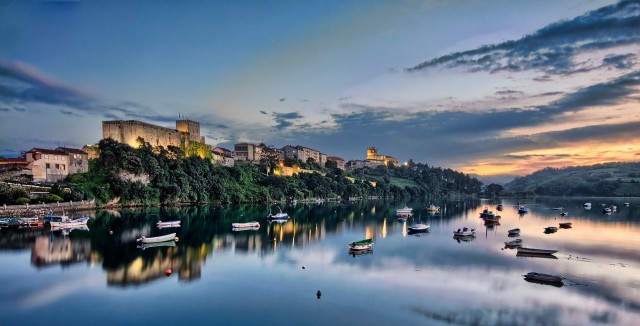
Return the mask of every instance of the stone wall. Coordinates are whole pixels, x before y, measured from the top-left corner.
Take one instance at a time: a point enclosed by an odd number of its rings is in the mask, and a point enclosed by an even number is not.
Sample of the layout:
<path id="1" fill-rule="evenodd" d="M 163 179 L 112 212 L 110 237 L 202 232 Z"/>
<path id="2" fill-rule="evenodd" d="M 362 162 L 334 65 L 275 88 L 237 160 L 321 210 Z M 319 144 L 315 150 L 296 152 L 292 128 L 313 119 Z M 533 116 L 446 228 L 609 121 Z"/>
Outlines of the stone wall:
<path id="1" fill-rule="evenodd" d="M 89 201 L 67 202 L 47 204 L 29 205 L 6 205 L 0 206 L 0 216 L 7 217 L 31 217 L 35 216 L 39 217 L 48 215 L 50 210 L 52 211 L 54 215 L 60 215 L 64 212 L 78 211 L 95 209 L 96 205 L 94 200 Z"/>
<path id="2" fill-rule="evenodd" d="M 181 132 L 173 129 L 158 126 L 134 120 L 124 121 L 120 120 L 118 121 L 103 121 L 103 139 L 111 138 L 119 142 L 127 144 L 135 148 L 139 146 L 136 138 L 143 137 L 144 141 L 149 143 L 153 146 L 162 146 L 166 148 L 169 146 L 174 146 L 185 149 L 188 145 L 188 137 Z"/>

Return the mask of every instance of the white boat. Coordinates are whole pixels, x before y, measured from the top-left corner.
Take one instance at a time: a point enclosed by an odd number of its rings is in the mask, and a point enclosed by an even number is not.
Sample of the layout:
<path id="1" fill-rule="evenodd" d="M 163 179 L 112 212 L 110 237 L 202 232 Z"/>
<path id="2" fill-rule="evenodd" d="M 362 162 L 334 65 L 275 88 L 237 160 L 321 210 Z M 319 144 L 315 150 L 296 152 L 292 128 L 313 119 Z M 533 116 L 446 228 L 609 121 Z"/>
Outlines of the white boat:
<path id="1" fill-rule="evenodd" d="M 396 214 L 400 216 L 410 216 L 412 213 L 412 208 L 405 206 L 404 208 L 396 210 Z"/>
<path id="2" fill-rule="evenodd" d="M 176 235 L 176 233 L 173 233 L 165 235 L 156 237 L 147 237 L 149 238 L 142 236 L 141 238 L 137 239 L 137 242 L 148 243 L 153 243 L 169 241 L 175 241 Z"/>
<path id="3" fill-rule="evenodd" d="M 287 213 L 284 212 L 278 207 L 280 210 L 280 212 L 276 214 L 272 214 L 270 213 L 267 218 L 270 220 L 287 220 L 290 218 Z"/>
<path id="4" fill-rule="evenodd" d="M 430 225 L 426 224 L 419 223 L 412 226 L 408 227 L 407 226 L 407 231 L 410 232 L 415 233 L 422 232 L 426 232 L 430 229 Z"/>
<path id="5" fill-rule="evenodd" d="M 583 207 L 588 210 L 591 209 L 591 203 L 589 202 L 585 203 L 584 202 Z"/>
<path id="6" fill-rule="evenodd" d="M 519 253 L 528 254 L 545 255 L 549 255 L 553 254 L 557 252 L 557 250 L 551 250 L 543 249 L 531 248 L 521 247 L 517 249 Z"/>
<path id="7" fill-rule="evenodd" d="M 255 228 L 259 228 L 260 226 L 259 222 L 253 221 L 254 222 L 238 223 L 232 223 L 232 229 L 237 229 L 244 228 L 251 229 Z"/>
<path id="8" fill-rule="evenodd" d="M 610 208 L 606 207 L 604 208 L 603 209 L 603 213 L 606 214 L 611 213 L 612 211 Z"/>
<path id="9" fill-rule="evenodd" d="M 463 229 L 459 229 L 455 231 L 453 231 L 455 237 L 456 236 L 473 236 L 475 233 L 475 229 L 473 228 L 470 229 L 466 227 L 461 228 Z"/>
<path id="10" fill-rule="evenodd" d="M 426 208 L 427 212 L 436 212 L 440 211 L 440 207 L 436 206 L 432 204 L 431 204 Z"/>
<path id="11" fill-rule="evenodd" d="M 158 228 L 178 227 L 182 226 L 180 225 L 181 221 L 180 220 L 176 220 L 174 221 L 164 221 L 166 222 L 160 221 L 156 223 L 158 224 L 156 224 Z"/>
<path id="12" fill-rule="evenodd" d="M 138 248 L 144 250 L 148 248 L 157 247 L 174 247 L 176 246 L 175 242 L 171 240 L 171 241 L 158 242 L 152 243 L 148 243 L 142 244 L 137 246 Z"/>
<path id="13" fill-rule="evenodd" d="M 51 227 L 58 228 L 69 228 L 77 226 L 81 226 L 86 225 L 89 219 L 89 217 L 82 217 L 75 219 L 71 220 L 67 220 L 59 222 L 50 222 Z"/>

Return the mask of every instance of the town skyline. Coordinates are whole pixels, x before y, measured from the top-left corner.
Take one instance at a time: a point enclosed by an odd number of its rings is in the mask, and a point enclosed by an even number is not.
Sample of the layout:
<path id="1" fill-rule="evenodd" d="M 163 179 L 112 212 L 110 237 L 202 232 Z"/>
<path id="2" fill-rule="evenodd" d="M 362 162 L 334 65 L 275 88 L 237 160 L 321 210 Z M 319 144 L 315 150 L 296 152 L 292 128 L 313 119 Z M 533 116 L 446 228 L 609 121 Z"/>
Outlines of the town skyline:
<path id="1" fill-rule="evenodd" d="M 414 1 L 360 3 L 339 1 L 319 2 L 160 4 L 154 2 L 52 1 L 14 2 L 0 0 L 0 91 L 0 156 L 35 148 L 78 147 L 101 140 L 101 121 L 114 120 L 137 120 L 168 127 L 180 116 L 199 121 L 208 145 L 232 148 L 236 142 L 264 143 L 276 147 L 303 145 L 347 159 L 363 159 L 367 147 L 372 146 L 402 162 L 413 161 L 504 181 L 542 168 L 640 160 L 640 75 L 638 55 L 640 51 L 640 3 L 633 1 L 462 2 Z"/>

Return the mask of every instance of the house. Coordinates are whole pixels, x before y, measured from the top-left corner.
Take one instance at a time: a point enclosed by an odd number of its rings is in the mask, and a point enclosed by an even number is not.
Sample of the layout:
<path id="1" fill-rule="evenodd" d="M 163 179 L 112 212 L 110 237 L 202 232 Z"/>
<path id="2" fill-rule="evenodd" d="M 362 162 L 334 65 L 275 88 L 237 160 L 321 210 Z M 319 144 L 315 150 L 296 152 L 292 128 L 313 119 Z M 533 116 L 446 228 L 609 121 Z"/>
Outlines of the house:
<path id="1" fill-rule="evenodd" d="M 34 181 L 43 182 L 55 182 L 66 178 L 69 174 L 80 173 L 84 173 L 88 171 L 88 154 L 78 149 L 63 147 L 59 147 L 55 150 L 44 149 L 38 148 L 34 148 L 27 152 L 25 158 L 27 164 L 27 169 L 31 170 Z"/>
<path id="2" fill-rule="evenodd" d="M 294 146 L 288 145 L 282 148 L 285 158 L 296 158 L 303 162 L 307 163 L 309 159 L 312 159 L 313 161 L 321 166 L 325 165 L 327 160 L 327 156 L 314 149 L 302 146 Z"/>
<path id="3" fill-rule="evenodd" d="M 261 157 L 261 151 L 260 147 L 254 144 L 243 142 L 245 143 L 239 143 L 234 145 L 234 160 L 255 161 L 259 161 Z"/>
<path id="4" fill-rule="evenodd" d="M 337 168 L 342 169 L 340 170 L 345 170 L 345 162 L 342 158 L 334 156 L 329 156 L 325 159 L 328 161 L 336 162 Z"/>
<path id="5" fill-rule="evenodd" d="M 235 163 L 235 160 L 233 156 L 233 152 L 230 150 L 223 148 L 219 147 L 215 147 L 217 148 L 212 149 L 212 155 L 214 162 L 214 164 L 219 165 L 232 167 Z"/>

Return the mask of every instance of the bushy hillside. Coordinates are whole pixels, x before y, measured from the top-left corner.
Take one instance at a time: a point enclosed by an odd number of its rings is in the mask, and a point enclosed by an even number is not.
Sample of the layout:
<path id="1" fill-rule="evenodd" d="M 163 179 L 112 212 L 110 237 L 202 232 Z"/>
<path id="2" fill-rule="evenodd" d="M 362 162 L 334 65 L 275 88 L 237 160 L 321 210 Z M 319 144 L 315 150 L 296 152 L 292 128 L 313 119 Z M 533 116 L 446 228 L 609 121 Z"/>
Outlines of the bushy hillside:
<path id="1" fill-rule="evenodd" d="M 267 175 L 266 171 L 273 162 L 263 162 L 259 164 L 238 164 L 233 167 L 214 166 L 209 160 L 191 156 L 187 158 L 179 148 L 153 147 L 146 142 L 136 149 L 107 138 L 99 143 L 100 157 L 90 162 L 89 173 L 72 175 L 65 181 L 88 198 L 95 198 L 100 205 L 118 197 L 122 204 L 152 205 L 181 203 L 232 202 L 237 203 L 258 202 L 291 199 L 339 197 L 343 198 L 372 196 L 395 197 L 445 196 L 463 194 L 471 195 L 479 192 L 482 185 L 477 179 L 449 169 L 433 168 L 423 164 L 413 164 L 397 168 L 361 169 L 350 175 L 336 168 L 321 168 L 317 165 L 318 173 L 301 173 L 290 177 Z"/>
<path id="2" fill-rule="evenodd" d="M 585 166 L 567 167 L 558 169 L 554 168 L 546 168 L 523 177 L 517 177 L 511 182 L 505 185 L 505 189 L 514 193 L 533 191 L 538 195 L 561 196 L 640 196 L 640 161 L 631 163 L 608 163 Z"/>

